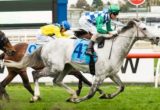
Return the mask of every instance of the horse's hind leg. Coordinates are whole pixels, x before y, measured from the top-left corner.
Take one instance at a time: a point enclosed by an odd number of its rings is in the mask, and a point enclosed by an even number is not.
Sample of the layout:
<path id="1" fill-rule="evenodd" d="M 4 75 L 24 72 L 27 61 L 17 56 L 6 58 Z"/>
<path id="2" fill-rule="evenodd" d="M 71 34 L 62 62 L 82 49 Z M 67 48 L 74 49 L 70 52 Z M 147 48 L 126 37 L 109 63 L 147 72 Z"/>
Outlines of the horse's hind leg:
<path id="1" fill-rule="evenodd" d="M 10 99 L 8 94 L 5 89 L 6 85 L 8 85 L 17 74 L 18 73 L 16 73 L 12 71 L 8 70 L 8 74 L 6 78 L 0 83 L 0 98 L 2 99 L 4 95 L 4 98 L 9 101 Z"/>
<path id="2" fill-rule="evenodd" d="M 99 98 L 104 99 L 111 99 L 118 95 L 119 94 L 124 91 L 124 85 L 117 74 L 116 74 L 112 76 L 110 76 L 111 80 L 115 82 L 115 85 L 116 83 L 119 87 L 117 91 L 111 94 L 105 95 L 103 95 Z"/>

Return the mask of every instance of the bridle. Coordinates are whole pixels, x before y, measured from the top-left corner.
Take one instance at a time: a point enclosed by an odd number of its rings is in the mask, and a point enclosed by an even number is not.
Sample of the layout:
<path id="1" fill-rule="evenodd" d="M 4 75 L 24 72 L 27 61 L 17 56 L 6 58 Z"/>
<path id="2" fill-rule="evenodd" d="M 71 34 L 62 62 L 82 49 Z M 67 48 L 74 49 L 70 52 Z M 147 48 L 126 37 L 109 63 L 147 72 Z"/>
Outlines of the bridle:
<path id="1" fill-rule="evenodd" d="M 137 39 L 141 37 L 137 37 L 139 36 L 139 30 L 145 35 L 143 36 L 147 36 L 146 32 L 145 34 L 144 32 L 139 26 L 142 24 L 140 23 L 139 22 L 138 27 L 136 24 L 137 32 L 137 36 L 136 37 Z"/>
<path id="2" fill-rule="evenodd" d="M 136 27 L 137 32 L 135 33 L 138 34 L 134 37 L 135 39 L 133 40 L 137 41 L 135 40 L 140 40 L 140 37 L 138 37 L 139 35 L 139 30 L 144 34 L 142 35 L 147 36 L 147 34 L 143 31 L 144 30 L 139 27 L 141 25 L 141 21 L 138 25 L 135 25 Z M 110 51 L 108 59 L 112 58 L 111 57 L 112 49 L 114 40 L 113 38 Z M 153 44 L 157 44 L 158 45 L 156 42 L 156 41 L 155 42 L 153 38 L 152 42 Z M 124 37 L 126 37 L 125 35 Z M 155 39 L 157 40 L 159 39 Z M 136 23 L 135 22 L 135 24 L 136 24 Z"/>
<path id="3" fill-rule="evenodd" d="M 144 31 L 144 30 L 138 27 L 142 24 L 140 23 L 139 22 L 138 26 L 136 25 L 137 30 L 137 34 L 136 38 L 135 36 L 136 40 L 140 40 L 140 37 L 138 37 L 139 35 L 139 29 L 143 34 L 144 36 L 148 36 L 147 35 Z M 154 44 L 158 45 L 159 40 L 160 38 L 158 37 L 157 36 L 154 40 L 152 37 L 152 44 Z"/>

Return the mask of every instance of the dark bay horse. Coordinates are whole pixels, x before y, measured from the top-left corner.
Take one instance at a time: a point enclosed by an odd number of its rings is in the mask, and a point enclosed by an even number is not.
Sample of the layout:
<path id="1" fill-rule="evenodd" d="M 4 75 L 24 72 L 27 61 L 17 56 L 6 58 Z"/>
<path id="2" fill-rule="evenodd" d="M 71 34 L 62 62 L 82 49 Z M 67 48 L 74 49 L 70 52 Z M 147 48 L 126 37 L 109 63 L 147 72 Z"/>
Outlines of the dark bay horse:
<path id="1" fill-rule="evenodd" d="M 14 78 L 19 74 L 22 79 L 24 87 L 33 95 L 34 95 L 34 92 L 30 85 L 26 70 L 26 68 L 24 69 L 11 68 L 7 68 L 8 70 L 8 74 L 4 80 L 0 83 L 0 97 L 1 99 L 4 98 L 8 100 L 9 102 L 9 98 L 10 99 L 8 94 L 5 89 L 6 85 L 8 85 L 13 79 Z M 17 44 L 13 46 L 12 47 L 11 43 L 9 48 L 5 47 L 6 48 L 8 49 L 4 50 L 5 49 L 2 49 L 4 53 L 3 52 L 0 56 L 0 59 L 11 60 L 16 61 L 20 61 L 25 54 L 26 52 L 26 48 L 27 50 L 28 44 L 26 43 L 19 43 Z M 77 71 L 73 71 L 68 74 L 70 75 L 74 75 L 77 79 L 78 77 L 79 81 L 78 86 L 77 95 L 81 95 L 80 94 L 82 88 L 82 84 L 83 82 L 88 85 L 91 86 L 91 83 L 80 73 L 82 72 Z M 42 69 L 44 67 L 43 63 L 41 63 L 35 67 L 32 68 L 36 70 L 31 73 L 35 76 L 34 74 L 36 74 L 36 71 L 38 71 Z M 7 52 L 10 50 L 14 50 L 12 51 L 11 51 L 12 53 L 14 52 L 14 54 L 8 54 L 11 53 L 9 52 Z M 96 89 L 98 90 L 101 95 L 102 93 L 103 92 L 99 89 Z M 4 45 L 1 46 L 4 42 L 2 43 L 0 43 L 0 47 L 4 47 Z M 83 32 L 81 33 L 81 32 L 77 34 L 79 35 L 84 34 Z M 8 42 L 10 41 L 8 40 L 7 40 Z M 1 38 L 1 34 L 0 36 Z M 7 51 L 5 50 L 7 50 L 9 50 Z M 39 98 L 40 100 L 40 97 Z"/>
<path id="2" fill-rule="evenodd" d="M 0 59 L 3 59 L 5 55 L 6 56 L 12 56 L 16 54 L 16 50 L 15 49 L 11 44 L 9 40 L 1 30 L 0 33 L 0 50 L 1 50 L 6 54 L 1 54 L 0 57 Z M 1 99 L 3 95 L 6 99 L 9 99 L 9 97 L 5 90 L 1 85 L 0 83 L 0 97 Z"/>

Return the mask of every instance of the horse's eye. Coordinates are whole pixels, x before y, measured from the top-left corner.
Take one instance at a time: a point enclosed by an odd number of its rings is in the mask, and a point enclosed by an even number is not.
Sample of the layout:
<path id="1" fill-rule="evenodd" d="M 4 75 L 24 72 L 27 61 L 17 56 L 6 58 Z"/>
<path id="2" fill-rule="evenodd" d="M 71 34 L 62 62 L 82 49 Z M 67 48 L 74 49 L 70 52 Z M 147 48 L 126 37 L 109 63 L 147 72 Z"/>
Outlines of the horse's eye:
<path id="1" fill-rule="evenodd" d="M 143 30 L 146 30 L 146 28 L 143 28 Z"/>

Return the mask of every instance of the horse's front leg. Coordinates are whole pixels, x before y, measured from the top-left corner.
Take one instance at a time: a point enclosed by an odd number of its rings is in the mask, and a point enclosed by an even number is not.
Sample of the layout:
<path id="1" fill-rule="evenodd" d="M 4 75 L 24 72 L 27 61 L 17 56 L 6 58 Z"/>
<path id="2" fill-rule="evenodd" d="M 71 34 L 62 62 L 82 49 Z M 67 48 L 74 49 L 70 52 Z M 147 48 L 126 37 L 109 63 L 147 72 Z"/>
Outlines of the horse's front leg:
<path id="1" fill-rule="evenodd" d="M 78 88 L 78 90 L 76 92 L 78 96 L 80 95 L 82 87 L 82 82 L 83 82 L 89 86 L 91 87 L 92 85 L 92 83 L 85 78 L 81 72 L 77 71 L 73 71 L 68 74 L 70 75 L 74 75 L 75 77 L 79 79 Z M 104 94 L 105 94 L 101 89 L 97 88 L 97 90 L 101 95 Z"/>
<path id="2" fill-rule="evenodd" d="M 34 92 L 29 82 L 28 76 L 26 70 L 27 69 L 23 70 L 19 70 L 18 73 L 22 79 L 24 87 L 33 95 L 34 95 Z"/>
<path id="3" fill-rule="evenodd" d="M 119 87 L 117 91 L 111 94 L 103 95 L 99 97 L 102 99 L 111 99 L 118 95 L 119 94 L 124 91 L 124 85 L 117 74 L 112 75 L 114 76 L 110 76 L 111 80 L 115 82 L 115 85 L 116 83 Z"/>
<path id="4" fill-rule="evenodd" d="M 5 89 L 6 85 L 8 85 L 13 79 L 17 74 L 17 73 L 12 71 L 8 69 L 8 73 L 9 72 L 7 76 L 0 84 L 0 100 L 4 97 L 8 102 L 10 99 L 8 94 L 6 90 Z"/>
<path id="5" fill-rule="evenodd" d="M 89 92 L 88 95 L 85 96 L 81 98 L 78 98 L 74 100 L 72 100 L 72 102 L 77 103 L 82 102 L 80 101 L 84 101 L 91 98 L 95 95 L 96 91 L 100 84 L 101 85 L 102 84 L 105 78 L 105 77 L 106 76 L 102 77 L 95 76 L 95 80 L 94 80 Z"/>

